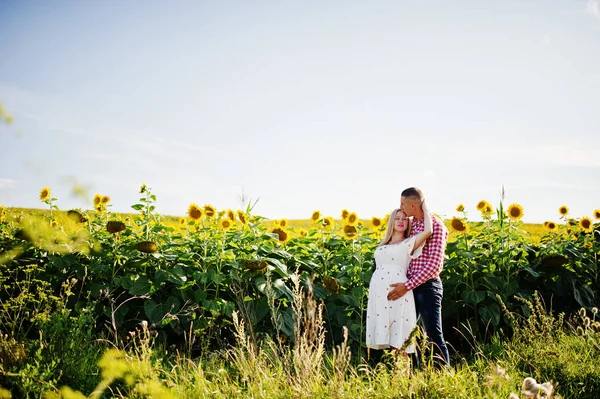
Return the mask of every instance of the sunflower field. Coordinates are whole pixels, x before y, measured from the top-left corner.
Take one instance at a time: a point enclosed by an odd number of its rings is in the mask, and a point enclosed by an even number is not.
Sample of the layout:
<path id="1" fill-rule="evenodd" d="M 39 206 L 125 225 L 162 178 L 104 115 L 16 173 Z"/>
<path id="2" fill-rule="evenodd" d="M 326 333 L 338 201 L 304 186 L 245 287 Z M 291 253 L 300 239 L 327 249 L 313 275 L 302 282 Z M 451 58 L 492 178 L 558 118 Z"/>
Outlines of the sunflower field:
<path id="1" fill-rule="evenodd" d="M 294 306 L 299 286 L 322 306 L 324 345 L 330 349 L 345 342 L 357 356 L 364 356 L 364 331 L 369 282 L 374 268 L 373 254 L 387 226 L 387 216 L 361 220 L 357 214 L 344 209 L 338 220 L 315 211 L 301 227 L 287 220 L 267 220 L 252 213 L 251 205 L 241 210 L 219 210 L 210 205 L 191 204 L 184 218 L 163 217 L 155 211 L 156 197 L 145 184 L 130 216 L 112 212 L 110 196 L 96 194 L 92 211 L 60 210 L 49 188 L 42 188 L 39 199 L 47 208 L 43 211 L 0 208 L 0 329 L 0 360 L 7 371 L 22 364 L 26 356 L 23 342 L 57 332 L 44 330 L 48 321 L 62 314 L 71 334 L 76 333 L 125 345 L 140 325 L 166 348 L 181 350 L 184 343 L 192 356 L 229 347 L 236 337 L 236 317 L 245 320 L 250 338 L 271 337 L 284 346 L 298 339 L 294 329 L 297 320 Z M 469 223 L 464 205 L 457 206 L 456 216 L 445 222 L 451 231 L 442 278 L 444 285 L 443 317 L 446 337 L 457 355 L 470 352 L 468 336 L 485 342 L 497 333 L 510 331 L 514 323 L 502 310 L 504 306 L 524 317 L 530 317 L 533 309 L 526 303 L 536 296 L 555 314 L 574 315 L 581 309 L 588 312 L 600 302 L 600 226 L 600 209 L 588 217 L 570 219 L 568 207 L 559 207 L 556 220 L 546 222 L 537 238 L 524 229 L 522 205 L 494 205 L 482 200 L 476 206 L 484 222 Z"/>

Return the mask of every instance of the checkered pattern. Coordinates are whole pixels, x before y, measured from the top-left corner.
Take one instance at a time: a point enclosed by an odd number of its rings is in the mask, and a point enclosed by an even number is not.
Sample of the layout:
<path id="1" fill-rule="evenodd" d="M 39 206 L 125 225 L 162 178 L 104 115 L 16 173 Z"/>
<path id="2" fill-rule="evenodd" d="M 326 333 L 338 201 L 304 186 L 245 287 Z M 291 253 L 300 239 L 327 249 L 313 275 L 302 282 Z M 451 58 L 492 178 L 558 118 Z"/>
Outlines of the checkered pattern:
<path id="1" fill-rule="evenodd" d="M 407 271 L 408 280 L 404 285 L 409 291 L 430 279 L 438 277 L 443 267 L 444 255 L 448 235 L 448 231 L 443 222 L 433 215 L 433 233 L 426 241 L 421 256 L 412 260 Z M 411 229 L 411 237 L 424 231 L 424 221 L 413 218 Z"/>

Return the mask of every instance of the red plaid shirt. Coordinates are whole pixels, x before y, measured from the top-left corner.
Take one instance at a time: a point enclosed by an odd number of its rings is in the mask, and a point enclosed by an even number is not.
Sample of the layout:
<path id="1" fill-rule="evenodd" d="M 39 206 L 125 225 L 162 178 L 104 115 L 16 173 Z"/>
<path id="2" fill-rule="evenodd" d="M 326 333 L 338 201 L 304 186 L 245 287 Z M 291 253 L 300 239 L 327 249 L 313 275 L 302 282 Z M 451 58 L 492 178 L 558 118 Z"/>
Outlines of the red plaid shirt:
<path id="1" fill-rule="evenodd" d="M 409 291 L 430 279 L 439 277 L 441 271 L 443 267 L 444 255 L 448 235 L 448 231 L 443 222 L 433 215 L 433 233 L 426 241 L 421 256 L 411 261 L 407 271 L 408 279 L 405 286 Z M 413 236 L 424 231 L 424 221 L 413 218 L 410 235 Z"/>

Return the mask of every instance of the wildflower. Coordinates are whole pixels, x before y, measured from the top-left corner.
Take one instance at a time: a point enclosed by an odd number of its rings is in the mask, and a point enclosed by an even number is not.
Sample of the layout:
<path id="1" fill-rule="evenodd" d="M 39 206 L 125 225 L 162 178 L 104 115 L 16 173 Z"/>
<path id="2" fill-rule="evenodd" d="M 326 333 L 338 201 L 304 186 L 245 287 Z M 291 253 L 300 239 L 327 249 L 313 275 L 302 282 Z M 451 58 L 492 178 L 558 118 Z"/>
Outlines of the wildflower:
<path id="1" fill-rule="evenodd" d="M 595 211 L 594 209 L 594 217 L 596 220 L 600 220 L 600 209 L 596 209 Z"/>
<path id="2" fill-rule="evenodd" d="M 598 313 L 598 309 L 597 307 L 593 307 L 591 310 L 592 314 L 596 315 Z"/>
<path id="3" fill-rule="evenodd" d="M 523 207 L 519 204 L 514 203 L 516 204 L 513 204 L 509 205 L 508 210 L 508 217 L 513 220 L 517 221 L 521 219 L 523 216 Z"/>
<path id="4" fill-rule="evenodd" d="M 230 209 L 228 209 L 227 212 L 227 216 L 232 222 L 235 221 L 236 217 L 234 211 Z"/>
<path id="5" fill-rule="evenodd" d="M 380 219 L 376 217 L 372 217 L 371 222 L 371 223 L 374 228 L 377 228 L 381 227 L 382 223 L 381 219 Z"/>
<path id="6" fill-rule="evenodd" d="M 237 214 L 238 219 L 242 224 L 246 224 L 246 215 L 243 211 L 239 210 L 238 209 Z"/>
<path id="7" fill-rule="evenodd" d="M 451 226 L 452 230 L 461 233 L 466 231 L 467 227 L 466 223 L 462 220 L 458 218 L 454 217 L 453 218 L 451 222 Z"/>
<path id="8" fill-rule="evenodd" d="M 347 209 L 343 209 L 341 212 L 341 216 L 342 220 L 344 220 L 345 221 L 348 217 L 350 213 L 349 212 Z"/>
<path id="9" fill-rule="evenodd" d="M 320 211 L 314 211 L 311 216 L 311 220 L 314 222 L 320 221 L 321 217 Z"/>
<path id="10" fill-rule="evenodd" d="M 569 212 L 569 208 L 567 206 L 563 205 L 564 206 L 560 206 L 558 210 L 559 210 L 559 214 L 562 216 L 566 216 Z"/>
<path id="11" fill-rule="evenodd" d="M 144 241 L 136 244 L 135 247 L 137 250 L 143 253 L 154 253 L 158 251 L 158 247 L 156 243 L 149 241 Z"/>
<path id="12" fill-rule="evenodd" d="M 356 226 L 348 224 L 347 224 L 343 226 L 343 233 L 346 238 L 351 239 L 356 238 L 358 235 L 358 231 L 356 227 Z"/>
<path id="13" fill-rule="evenodd" d="M 356 213 L 354 212 L 353 212 L 349 214 L 346 221 L 348 225 L 356 225 L 358 221 L 358 217 Z"/>
<path id="14" fill-rule="evenodd" d="M 586 312 L 585 308 L 581 307 L 583 308 L 580 308 L 579 313 L 580 317 L 582 317 L 582 318 L 586 317 Z"/>
<path id="15" fill-rule="evenodd" d="M 141 194 L 146 192 L 147 191 L 147 187 L 145 183 L 143 183 L 140 188 L 139 193 Z"/>
<path id="16" fill-rule="evenodd" d="M 536 397 L 534 398 L 543 397 L 551 397 L 554 387 L 548 381 L 542 384 L 538 384 L 535 379 L 528 377 L 523 381 L 521 394 L 527 397 Z"/>
<path id="17" fill-rule="evenodd" d="M 216 210 L 212 205 L 208 204 L 207 204 L 205 205 L 204 206 L 204 210 L 206 214 L 206 216 L 211 217 L 215 216 Z"/>
<path id="18" fill-rule="evenodd" d="M 108 221 L 106 227 L 107 231 L 112 234 L 115 234 L 123 231 L 127 229 L 124 223 L 119 221 Z"/>
<path id="19" fill-rule="evenodd" d="M 582 217 L 579 222 L 580 227 L 586 232 L 591 232 L 593 229 L 593 227 L 591 219 L 587 217 Z"/>
<path id="20" fill-rule="evenodd" d="M 51 195 L 50 189 L 47 187 L 43 187 L 40 192 L 39 197 L 40 201 L 44 202 L 50 199 Z"/>
<path id="21" fill-rule="evenodd" d="M 278 238 L 278 241 L 283 243 L 287 242 L 289 237 L 287 232 L 281 228 L 274 228 L 272 231 L 272 233 L 277 234 Z"/>
<path id="22" fill-rule="evenodd" d="M 457 212 L 464 212 L 464 204 L 459 204 L 456 209 Z"/>
<path id="23" fill-rule="evenodd" d="M 96 208 L 102 201 L 102 195 L 101 195 L 97 193 L 94 197 L 94 207 Z"/>
<path id="24" fill-rule="evenodd" d="M 192 203 L 188 208 L 188 213 L 187 211 L 189 218 L 190 218 L 194 220 L 199 220 L 203 215 L 203 213 L 196 203 Z"/>
<path id="25" fill-rule="evenodd" d="M 332 227 L 334 222 L 333 223 L 333 218 L 330 216 L 323 218 L 323 226 L 326 227 Z"/>
<path id="26" fill-rule="evenodd" d="M 231 220 L 227 218 L 228 219 L 222 219 L 220 223 L 221 228 L 224 230 L 228 230 L 232 227 L 232 223 L 233 224 Z"/>

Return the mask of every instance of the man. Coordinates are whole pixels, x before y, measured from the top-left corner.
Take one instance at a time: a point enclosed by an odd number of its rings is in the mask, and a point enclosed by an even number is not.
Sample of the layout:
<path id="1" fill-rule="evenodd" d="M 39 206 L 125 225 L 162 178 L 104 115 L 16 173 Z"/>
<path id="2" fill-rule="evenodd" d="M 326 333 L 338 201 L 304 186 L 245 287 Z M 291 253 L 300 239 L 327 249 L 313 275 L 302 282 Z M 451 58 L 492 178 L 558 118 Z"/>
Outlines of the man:
<path id="1" fill-rule="evenodd" d="M 434 343 L 434 352 L 435 358 L 449 366 L 449 353 L 443 335 L 442 327 L 441 308 L 443 289 L 439 276 L 443 266 L 445 248 L 448 236 L 448 230 L 440 219 L 433 215 L 433 233 L 425 242 L 421 256 L 411 261 L 407 273 L 408 280 L 404 283 L 391 284 L 393 288 L 388 294 L 388 300 L 398 300 L 410 290 L 413 290 L 417 314 L 421 321 L 430 342 Z M 423 193 L 418 188 L 412 187 L 402 191 L 400 209 L 409 217 L 414 217 L 411 226 L 410 237 L 424 231 L 422 204 L 424 200 Z"/>

